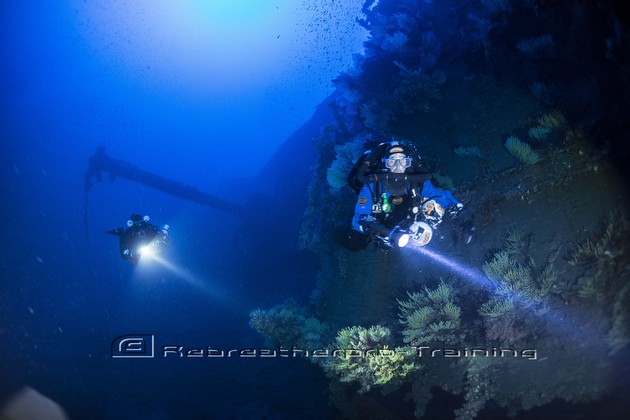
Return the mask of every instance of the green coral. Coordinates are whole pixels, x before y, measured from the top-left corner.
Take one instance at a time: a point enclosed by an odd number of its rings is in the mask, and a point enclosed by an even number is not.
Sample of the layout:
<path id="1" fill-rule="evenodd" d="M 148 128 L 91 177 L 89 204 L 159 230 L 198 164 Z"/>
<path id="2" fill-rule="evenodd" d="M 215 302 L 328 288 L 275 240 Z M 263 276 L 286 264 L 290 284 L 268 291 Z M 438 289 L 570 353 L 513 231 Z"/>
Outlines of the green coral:
<path id="1" fill-rule="evenodd" d="M 510 312 L 514 307 L 513 301 L 509 298 L 503 299 L 494 298 L 482 304 L 478 312 L 481 316 L 491 318 L 499 318 L 504 316 Z"/>
<path id="2" fill-rule="evenodd" d="M 254 310 L 250 312 L 250 326 L 265 338 L 265 345 L 275 347 L 285 346 L 284 347 L 296 346 L 298 341 L 302 335 L 302 328 L 304 321 L 303 316 L 289 309 L 281 308 L 277 306 L 267 311 L 258 309 Z"/>
<path id="3" fill-rule="evenodd" d="M 435 304 L 438 305 L 448 303 L 452 293 L 452 289 L 442 281 L 435 290 L 430 290 L 426 288 L 425 289 L 426 296 Z"/>
<path id="4" fill-rule="evenodd" d="M 579 273 L 577 284 L 577 295 L 583 299 L 588 300 L 606 314 L 610 321 L 611 328 L 606 337 L 606 341 L 610 347 L 611 355 L 630 343 L 630 289 L 628 281 L 630 272 L 627 268 L 627 240 L 630 230 L 630 225 L 626 215 L 618 210 L 613 210 L 600 223 L 599 232 L 591 233 L 589 237 L 575 247 L 568 261 Z"/>
<path id="5" fill-rule="evenodd" d="M 330 328 L 328 324 L 320 321 L 314 317 L 309 317 L 304 320 L 302 328 L 302 335 L 298 342 L 299 348 L 310 349 L 317 349 L 322 348 L 323 344 L 327 342 L 330 334 Z"/>
<path id="6" fill-rule="evenodd" d="M 567 121 L 566 118 L 562 112 L 558 110 L 552 110 L 541 116 L 537 119 L 538 124 L 549 129 L 554 129 L 562 127 L 567 125 Z"/>
<path id="7" fill-rule="evenodd" d="M 459 146 L 454 149 L 454 153 L 459 156 L 462 157 L 470 157 L 483 158 L 483 154 L 481 150 L 478 146 Z"/>
<path id="8" fill-rule="evenodd" d="M 551 129 L 545 126 L 540 125 L 538 126 L 532 127 L 528 130 L 528 134 L 530 137 L 540 141 L 546 140 L 548 136 L 551 132 Z"/>
<path id="9" fill-rule="evenodd" d="M 330 330 L 328 325 L 309 315 L 305 309 L 298 306 L 295 301 L 288 299 L 283 304 L 277 305 L 268 310 L 255 309 L 250 312 L 250 326 L 265 338 L 265 345 L 272 347 L 298 347 L 307 350 L 320 348 L 329 340 Z"/>
<path id="10" fill-rule="evenodd" d="M 538 294 L 542 297 L 546 296 L 553 291 L 554 287 L 556 286 L 556 282 L 558 277 L 558 273 L 551 265 L 547 265 L 539 275 L 538 274 L 537 280 L 539 291 L 538 289 Z"/>
<path id="11" fill-rule="evenodd" d="M 596 273 L 596 275 L 586 275 L 578 279 L 578 283 L 577 294 L 580 298 L 585 299 L 593 299 L 598 302 L 606 302 L 606 293 L 605 286 L 604 282 L 599 282 L 599 277 Z"/>
<path id="12" fill-rule="evenodd" d="M 542 315 L 549 310 L 548 301 L 551 293 L 558 293 L 557 279 L 559 275 L 551 264 L 538 271 L 533 265 L 533 260 L 527 256 L 528 240 L 529 233 L 521 229 L 509 230 L 506 236 L 507 245 L 505 249 L 494 254 L 491 260 L 487 261 L 482 267 L 488 279 L 492 281 L 494 288 L 488 300 L 479 307 L 478 312 L 483 318 L 487 338 L 504 342 L 511 342 L 525 337 L 531 329 L 531 325 L 528 314 Z"/>
<path id="13" fill-rule="evenodd" d="M 483 269 L 489 279 L 493 281 L 496 287 L 493 293 L 497 299 L 512 300 L 518 302 L 519 306 L 526 308 L 532 305 L 541 303 L 543 298 L 547 296 L 557 279 L 557 274 L 552 267 L 546 267 L 542 272 L 535 276 L 532 268 L 518 263 L 514 257 L 507 251 L 501 251 L 496 253 L 493 259 L 483 265 Z"/>
<path id="14" fill-rule="evenodd" d="M 525 250 L 525 245 L 528 234 L 524 229 L 520 228 L 515 228 L 508 231 L 506 239 L 507 241 L 507 246 L 506 251 L 511 255 L 517 255 L 523 253 Z"/>
<path id="15" fill-rule="evenodd" d="M 456 191 L 458 189 L 457 188 L 453 180 L 450 176 L 444 174 L 438 173 L 432 173 L 432 176 L 436 182 L 436 186 L 437 185 L 441 188 L 452 191 Z"/>
<path id="16" fill-rule="evenodd" d="M 407 293 L 410 300 L 398 300 L 400 312 L 400 321 L 405 327 L 403 333 L 405 343 L 410 343 L 414 345 L 425 344 L 436 341 L 451 343 L 455 342 L 457 338 L 455 334 L 460 325 L 461 309 L 453 301 L 453 289 L 442 280 L 435 290 L 426 289 L 422 292 Z"/>
<path id="17" fill-rule="evenodd" d="M 421 368 L 415 361 L 415 352 L 410 348 L 390 348 L 391 334 L 390 329 L 376 324 L 368 329 L 360 326 L 353 326 L 342 329 L 338 333 L 335 342 L 332 346 L 334 350 L 333 358 L 326 360 L 323 365 L 325 370 L 338 376 L 341 382 L 357 382 L 360 386 L 359 392 L 367 392 L 374 386 L 379 386 L 399 381 L 400 382 L 411 373 Z"/>
<path id="18" fill-rule="evenodd" d="M 597 238 L 588 238 L 576 247 L 569 260 L 569 264 L 576 266 L 586 265 L 600 261 L 603 258 L 613 258 L 618 255 L 622 254 L 625 249 L 621 236 L 624 232 L 627 233 L 628 227 L 623 218 L 619 218 L 614 214 L 610 214 L 605 222 L 603 230 Z"/>
<path id="19" fill-rule="evenodd" d="M 459 321 L 461 313 L 461 309 L 450 301 L 448 301 L 444 306 L 442 309 L 442 313 L 448 320 L 448 322 L 455 322 L 459 323 Z"/>
<path id="20" fill-rule="evenodd" d="M 607 298 L 615 294 L 624 284 L 619 275 L 618 269 L 620 261 L 625 258 L 627 246 L 627 239 L 630 228 L 627 219 L 615 210 L 609 214 L 603 222 L 599 234 L 593 235 L 575 247 L 569 259 L 568 263 L 581 271 L 577 292 L 578 296 L 585 299 L 593 298 L 599 302 L 606 302 Z"/>
<path id="21" fill-rule="evenodd" d="M 535 151 L 527 144 L 521 141 L 517 137 L 511 136 L 506 141 L 505 146 L 509 153 L 522 163 L 529 164 L 533 164 L 537 163 L 540 159 L 540 155 Z"/>

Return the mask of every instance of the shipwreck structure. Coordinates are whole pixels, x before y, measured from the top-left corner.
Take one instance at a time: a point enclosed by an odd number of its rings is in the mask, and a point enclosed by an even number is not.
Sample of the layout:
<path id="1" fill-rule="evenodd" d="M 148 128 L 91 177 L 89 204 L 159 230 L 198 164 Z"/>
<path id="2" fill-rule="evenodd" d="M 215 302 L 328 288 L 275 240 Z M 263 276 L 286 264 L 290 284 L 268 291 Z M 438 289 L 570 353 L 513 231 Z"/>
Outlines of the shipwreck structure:
<path id="1" fill-rule="evenodd" d="M 84 176 L 85 201 L 84 206 L 84 223 L 87 236 L 88 194 L 95 180 L 101 182 L 104 173 L 108 174 L 109 180 L 113 181 L 118 177 L 142 184 L 170 195 L 226 212 L 238 215 L 243 215 L 243 208 L 239 205 L 210 194 L 200 191 L 194 187 L 172 180 L 163 177 L 137 167 L 127 162 L 113 158 L 107 155 L 104 147 L 100 146 L 96 150 L 95 154 L 88 159 L 88 168 Z"/>

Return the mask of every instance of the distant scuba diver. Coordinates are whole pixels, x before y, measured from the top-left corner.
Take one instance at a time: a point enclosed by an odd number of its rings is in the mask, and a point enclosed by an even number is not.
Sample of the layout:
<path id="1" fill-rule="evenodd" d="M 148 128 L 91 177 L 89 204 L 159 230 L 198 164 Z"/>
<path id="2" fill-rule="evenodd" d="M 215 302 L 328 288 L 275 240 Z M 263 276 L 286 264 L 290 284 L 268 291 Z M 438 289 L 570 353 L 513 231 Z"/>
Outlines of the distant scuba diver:
<path id="1" fill-rule="evenodd" d="M 461 240 L 469 245 L 476 230 L 473 224 L 473 214 L 458 201 L 450 191 L 438 188 L 431 182 L 432 176 L 411 143 L 404 145 L 397 141 L 380 144 L 372 150 L 366 151 L 356 163 L 348 176 L 348 184 L 358 195 L 352 226 L 343 239 L 343 245 L 353 251 L 363 250 L 372 242 L 376 242 L 383 249 L 388 249 L 393 246 L 401 248 L 407 245 L 410 238 L 417 246 L 425 246 L 432 240 L 434 230 L 442 223 L 443 216 L 448 212 L 453 224 L 454 241 Z"/>
<path id="2" fill-rule="evenodd" d="M 122 258 L 127 260 L 135 266 L 142 255 L 148 255 L 157 256 L 162 254 L 166 249 L 169 238 L 169 225 L 165 224 L 161 229 L 150 223 L 150 219 L 148 215 L 143 216 L 133 213 L 127 223 L 127 230 L 121 227 L 105 232 L 119 237 L 120 254 Z"/>

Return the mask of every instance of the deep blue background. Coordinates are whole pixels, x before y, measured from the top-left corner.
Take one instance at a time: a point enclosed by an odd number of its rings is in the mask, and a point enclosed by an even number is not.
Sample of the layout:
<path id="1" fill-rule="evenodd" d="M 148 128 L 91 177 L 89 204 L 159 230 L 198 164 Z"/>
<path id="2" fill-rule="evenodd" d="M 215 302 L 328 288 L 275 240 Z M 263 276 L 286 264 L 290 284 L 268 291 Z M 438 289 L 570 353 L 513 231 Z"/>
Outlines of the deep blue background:
<path id="1" fill-rule="evenodd" d="M 324 110 L 312 123 L 278 149 L 284 140 L 277 137 L 301 125 L 295 115 L 279 122 L 268 122 L 283 127 L 275 132 L 262 131 L 248 146 L 212 132 L 214 126 L 239 128 L 265 117 L 266 109 L 260 108 L 261 115 L 231 114 L 232 122 L 214 113 L 222 100 L 195 98 L 154 85 L 142 85 L 137 74 L 126 75 L 110 57 L 102 58 L 82 31 L 80 9 L 92 3 L 14 2 L 0 5 L 1 56 L 0 209 L 3 222 L 0 297 L 0 400 L 23 385 L 29 385 L 58 402 L 75 418 L 158 418 L 165 414 L 189 417 L 249 416 L 262 413 L 291 412 L 302 417 L 326 411 L 323 373 L 316 366 L 297 360 L 111 360 L 110 343 L 119 334 L 154 333 L 158 343 L 235 348 L 262 346 L 262 340 L 247 324 L 250 309 L 267 308 L 290 296 L 304 302 L 313 288 L 317 266 L 314 257 L 296 249 L 299 220 L 305 204 L 310 168 L 317 156 L 311 143 L 328 117 Z M 112 155 L 151 172 L 179 181 L 249 208 L 245 218 L 206 208 L 124 180 L 97 182 L 86 196 L 83 178 L 88 159 L 100 144 Z M 117 240 L 103 231 L 123 225 L 133 211 L 151 215 L 156 224 L 171 224 L 171 245 L 166 258 L 183 272 L 178 273 L 159 266 L 134 268 L 119 258 Z"/>

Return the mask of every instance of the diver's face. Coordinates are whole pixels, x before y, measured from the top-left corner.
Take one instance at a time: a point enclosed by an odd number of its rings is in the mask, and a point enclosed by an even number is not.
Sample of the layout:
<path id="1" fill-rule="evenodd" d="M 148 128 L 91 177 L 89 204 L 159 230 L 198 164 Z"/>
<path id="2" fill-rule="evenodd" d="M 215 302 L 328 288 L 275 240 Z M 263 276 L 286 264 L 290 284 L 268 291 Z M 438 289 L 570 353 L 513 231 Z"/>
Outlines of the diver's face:
<path id="1" fill-rule="evenodd" d="M 390 156 L 387 160 L 386 165 L 392 173 L 404 173 L 406 169 L 410 166 L 410 159 L 406 157 L 404 153 L 395 153 Z"/>

